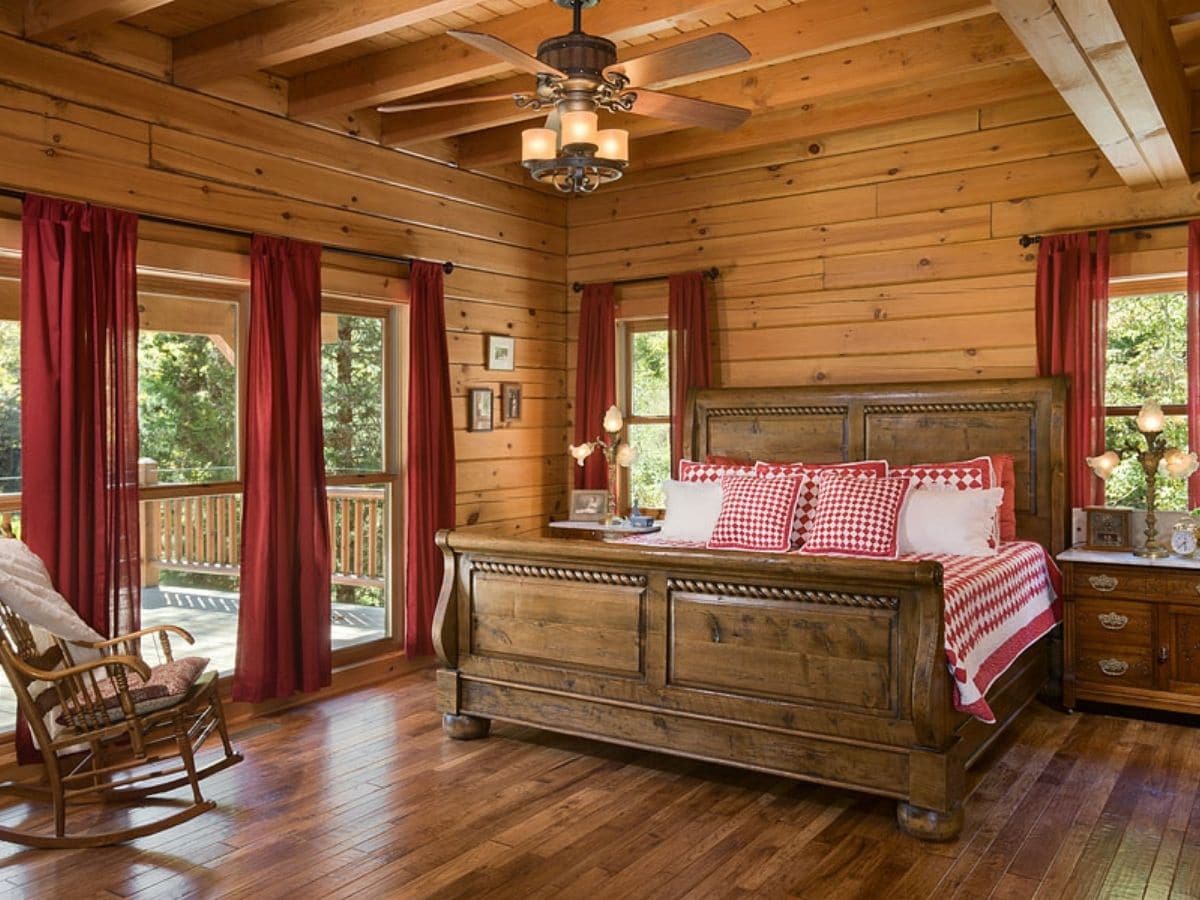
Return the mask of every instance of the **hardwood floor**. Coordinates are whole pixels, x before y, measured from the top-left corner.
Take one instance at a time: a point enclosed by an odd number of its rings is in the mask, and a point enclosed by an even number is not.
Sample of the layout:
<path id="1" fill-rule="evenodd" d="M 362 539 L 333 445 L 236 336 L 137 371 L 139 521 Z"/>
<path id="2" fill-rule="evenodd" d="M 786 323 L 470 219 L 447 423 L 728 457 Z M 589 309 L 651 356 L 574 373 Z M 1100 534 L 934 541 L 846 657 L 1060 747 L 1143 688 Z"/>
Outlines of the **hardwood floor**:
<path id="1" fill-rule="evenodd" d="M 924 845 L 897 832 L 891 801 L 498 724 L 489 739 L 465 744 L 444 739 L 434 707 L 432 673 L 419 672 L 387 684 L 254 721 L 235 737 L 248 761 L 205 782 L 219 809 L 182 827 L 123 847 L 59 853 L 0 846 L 0 896 L 71 897 L 656 897 L 1200 897 L 1200 728 L 1083 713 L 1069 716 L 1039 704 L 1030 709 L 974 773 L 962 840 L 950 845 Z M 26 817 L 30 809 L 21 804 L 0 811 L 4 821 Z"/>

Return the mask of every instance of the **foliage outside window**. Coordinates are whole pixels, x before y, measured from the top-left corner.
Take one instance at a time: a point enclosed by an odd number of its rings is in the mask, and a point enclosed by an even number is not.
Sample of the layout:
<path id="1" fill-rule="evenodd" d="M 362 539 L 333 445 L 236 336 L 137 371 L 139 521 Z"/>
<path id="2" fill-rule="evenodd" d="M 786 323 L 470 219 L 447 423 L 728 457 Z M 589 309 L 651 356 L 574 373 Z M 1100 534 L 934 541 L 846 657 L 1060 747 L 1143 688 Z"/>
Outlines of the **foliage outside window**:
<path id="1" fill-rule="evenodd" d="M 624 379 L 628 439 L 639 454 L 628 474 L 626 503 L 636 500 L 643 509 L 661 509 L 666 504 L 661 482 L 670 477 L 670 359 L 668 333 L 661 322 L 625 324 Z"/>
<path id="2" fill-rule="evenodd" d="M 0 320 L 0 494 L 17 494 L 21 492 L 20 373 L 20 327 L 18 322 L 10 320 Z"/>
<path id="3" fill-rule="evenodd" d="M 1164 435 L 1171 446 L 1189 447 L 1186 418 L 1187 386 L 1187 301 L 1184 292 L 1168 292 L 1110 298 L 1106 374 L 1106 447 L 1115 448 L 1146 446 L 1134 422 L 1136 411 L 1147 398 L 1159 401 L 1167 415 Z M 1144 508 L 1146 504 L 1146 483 L 1137 459 L 1125 457 L 1106 484 L 1106 504 Z M 1159 478 L 1156 497 L 1159 509 L 1182 510 L 1187 508 L 1187 480 Z"/>

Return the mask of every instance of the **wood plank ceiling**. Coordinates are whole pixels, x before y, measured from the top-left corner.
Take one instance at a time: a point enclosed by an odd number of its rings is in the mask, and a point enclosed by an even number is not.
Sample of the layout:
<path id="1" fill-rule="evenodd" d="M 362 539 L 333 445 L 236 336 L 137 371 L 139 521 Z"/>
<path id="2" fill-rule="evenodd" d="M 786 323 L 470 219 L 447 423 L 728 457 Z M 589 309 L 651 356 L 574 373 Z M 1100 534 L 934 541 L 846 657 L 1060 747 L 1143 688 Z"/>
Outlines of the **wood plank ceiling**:
<path id="1" fill-rule="evenodd" d="M 1191 92 L 1200 86 L 1200 0 L 995 0 L 757 0 L 605 0 L 584 14 L 584 30 L 613 38 L 625 59 L 717 31 L 733 35 L 751 51 L 746 64 L 650 87 L 751 108 L 751 120 L 734 132 L 716 133 L 637 116 L 606 117 L 632 132 L 632 172 L 778 145 L 818 154 L 822 136 L 1007 100 L 1061 93 L 1117 169 L 1134 187 L 1185 181 L 1192 167 L 1189 143 Z M 186 86 L 418 154 L 518 179 L 519 131 L 538 117 L 504 101 L 385 115 L 373 111 L 379 103 L 528 91 L 534 79 L 445 35 L 448 28 L 487 31 L 532 54 L 542 39 L 569 31 L 569 14 L 546 0 L 366 0 L 343 4 L 305 0 L 0 0 L 0 22 L 36 41 L 56 45 Z M 1113 28 L 1123 43 L 1120 59 L 1103 56 Z M 1057 51 L 1064 41 L 1073 52 L 1069 59 Z"/>

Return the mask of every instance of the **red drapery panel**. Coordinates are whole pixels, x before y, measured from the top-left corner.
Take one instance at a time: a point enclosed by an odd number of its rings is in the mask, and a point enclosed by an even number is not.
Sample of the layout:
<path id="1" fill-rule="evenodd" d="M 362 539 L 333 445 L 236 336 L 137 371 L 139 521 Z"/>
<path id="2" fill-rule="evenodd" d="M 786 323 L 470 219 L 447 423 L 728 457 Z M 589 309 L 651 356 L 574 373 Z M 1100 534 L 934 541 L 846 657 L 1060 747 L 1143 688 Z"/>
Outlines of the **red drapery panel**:
<path id="1" fill-rule="evenodd" d="M 583 291 L 581 301 L 576 374 L 574 444 L 591 441 L 601 434 L 603 417 L 608 408 L 615 404 L 615 310 L 613 283 L 587 284 Z M 604 455 L 597 452 L 588 457 L 583 467 L 575 467 L 575 488 L 599 490 L 607 488 L 607 470 Z"/>
<path id="2" fill-rule="evenodd" d="M 1088 233 L 1048 236 L 1041 241 L 1037 270 L 1036 311 L 1037 366 L 1039 376 L 1066 375 L 1070 377 L 1067 431 L 1067 473 L 1072 506 L 1079 507 L 1104 503 L 1104 483 L 1093 475 L 1085 460 L 1104 451 L 1104 385 L 1107 330 L 1109 266 L 1109 236 L 1106 230 L 1096 235 L 1094 252 Z"/>
<path id="3" fill-rule="evenodd" d="M 1188 443 L 1193 451 L 1200 449 L 1200 221 L 1189 222 L 1188 239 L 1188 306 L 1187 339 L 1188 391 L 1187 399 Z M 1188 501 L 1190 509 L 1200 506 L 1200 471 L 1190 477 L 1188 487 Z"/>
<path id="4" fill-rule="evenodd" d="M 410 361 L 408 419 L 405 653 L 411 657 L 433 655 L 432 620 L 443 576 L 443 558 L 434 541 L 437 531 L 454 527 L 456 512 L 456 466 L 444 305 L 444 275 L 440 264 L 415 260 L 410 270 Z"/>
<path id="5" fill-rule="evenodd" d="M 674 478 L 685 447 L 685 415 L 689 391 L 694 388 L 708 388 L 711 384 L 711 358 L 707 303 L 705 293 L 704 276 L 700 271 L 670 276 L 668 320 L 671 361 L 670 371 L 671 451 L 671 471 Z"/>
<path id="6" fill-rule="evenodd" d="M 250 324 L 248 332 L 244 494 L 242 533 L 241 592 L 233 699 L 257 702 L 301 691 L 310 692 L 331 684 L 330 594 L 331 564 L 324 466 L 320 355 L 320 246 L 284 239 L 255 235 L 252 243 Z"/>
<path id="7" fill-rule="evenodd" d="M 137 371 L 138 316 L 136 283 L 137 217 L 132 214 L 30 195 L 24 200 L 21 299 L 21 333 L 23 538 L 44 561 L 57 588 L 92 627 L 107 637 L 137 629 L 140 616 Z"/>

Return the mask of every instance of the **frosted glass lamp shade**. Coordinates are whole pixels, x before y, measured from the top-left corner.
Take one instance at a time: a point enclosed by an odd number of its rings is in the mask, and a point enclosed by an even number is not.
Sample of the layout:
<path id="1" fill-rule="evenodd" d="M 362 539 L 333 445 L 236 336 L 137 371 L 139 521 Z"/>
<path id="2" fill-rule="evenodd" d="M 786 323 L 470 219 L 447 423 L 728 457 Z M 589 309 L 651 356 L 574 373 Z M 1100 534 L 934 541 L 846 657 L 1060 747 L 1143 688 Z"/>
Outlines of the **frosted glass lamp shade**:
<path id="1" fill-rule="evenodd" d="M 557 135 L 553 129 L 543 128 L 530 128 L 522 131 L 522 161 L 528 161 L 547 160 L 554 159 L 557 154 Z"/>
<path id="2" fill-rule="evenodd" d="M 598 118 L 597 113 L 586 111 L 570 111 L 562 114 L 561 121 L 562 145 L 585 144 L 595 145 L 597 140 Z"/>
<path id="3" fill-rule="evenodd" d="M 615 404 L 606 411 L 603 421 L 603 429 L 610 434 L 617 434 L 623 429 L 624 425 L 623 417 L 619 408 Z"/>
<path id="4" fill-rule="evenodd" d="M 1146 400 L 1135 419 L 1138 430 L 1145 434 L 1159 433 L 1163 430 L 1165 419 L 1161 406 L 1154 400 Z"/>
<path id="5" fill-rule="evenodd" d="M 628 144 L 629 140 L 629 132 L 623 129 L 606 129 L 598 132 L 597 137 L 597 143 L 598 147 L 597 154 L 600 158 L 627 163 L 629 156 Z"/>

